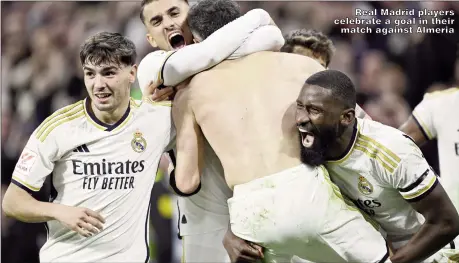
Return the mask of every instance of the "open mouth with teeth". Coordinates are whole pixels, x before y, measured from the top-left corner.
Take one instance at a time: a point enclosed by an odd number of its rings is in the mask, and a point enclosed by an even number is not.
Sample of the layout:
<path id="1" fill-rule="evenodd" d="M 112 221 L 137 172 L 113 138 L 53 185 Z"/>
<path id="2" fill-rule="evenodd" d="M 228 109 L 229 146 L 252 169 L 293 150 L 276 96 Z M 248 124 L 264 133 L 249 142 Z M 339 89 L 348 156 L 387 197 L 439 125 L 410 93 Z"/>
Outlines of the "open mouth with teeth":
<path id="1" fill-rule="evenodd" d="M 302 128 L 298 128 L 301 135 L 301 137 L 302 145 L 306 148 L 310 148 L 313 146 L 315 137 L 314 133 L 308 131 Z"/>
<path id="2" fill-rule="evenodd" d="M 174 50 L 179 49 L 185 46 L 186 46 L 185 40 L 182 34 L 177 32 L 178 33 L 174 33 L 169 36 L 169 42 L 171 46 Z"/>
<path id="3" fill-rule="evenodd" d="M 107 93 L 98 93 L 100 94 L 95 94 L 95 97 L 99 99 L 100 101 L 104 101 L 111 97 L 111 94 Z"/>

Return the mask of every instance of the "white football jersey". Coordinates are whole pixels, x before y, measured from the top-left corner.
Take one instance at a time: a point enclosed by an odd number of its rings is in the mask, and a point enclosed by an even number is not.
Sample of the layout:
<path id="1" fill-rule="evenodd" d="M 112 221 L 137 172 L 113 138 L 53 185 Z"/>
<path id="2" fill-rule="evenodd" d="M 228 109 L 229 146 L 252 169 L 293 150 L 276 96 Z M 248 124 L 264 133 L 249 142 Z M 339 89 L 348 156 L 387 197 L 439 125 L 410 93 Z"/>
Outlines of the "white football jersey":
<path id="1" fill-rule="evenodd" d="M 459 120 L 459 116 L 455 115 L 459 113 L 459 88 L 453 88 L 426 94 L 423 100 L 413 111 L 413 115 L 425 137 L 430 140 L 437 138 L 438 142 L 438 148 L 440 172 L 440 179 L 444 188 L 458 211 L 459 211 Z"/>
<path id="2" fill-rule="evenodd" d="M 104 229 L 99 233 L 90 237 L 84 237 L 68 229 L 56 220 L 47 222 L 48 239 L 40 251 L 40 262 L 148 262 L 148 222 L 150 195 L 153 186 L 161 155 L 175 138 L 175 131 L 171 125 L 171 111 L 170 102 L 154 104 L 145 100 L 138 104 L 131 100 L 130 106 L 120 121 L 112 125 L 107 125 L 99 121 L 92 112 L 87 110 L 90 105 L 90 100 L 86 99 L 57 111 L 45 120 L 32 134 L 16 166 L 13 176 L 13 183 L 28 191 L 38 191 L 42 186 L 47 176 L 52 173 L 52 183 L 58 195 L 51 202 L 76 207 L 85 207 L 100 213 L 105 219 Z"/>
<path id="3" fill-rule="evenodd" d="M 204 167 L 201 176 L 201 188 L 199 192 L 189 197 L 184 197 L 178 196 L 179 223 L 178 223 L 180 235 L 187 235 L 203 233 L 220 230 L 229 226 L 229 215 L 227 199 L 232 196 L 232 192 L 227 185 L 224 176 L 223 168 L 217 156 L 206 140 L 205 142 L 204 149 Z M 149 81 L 162 79 L 161 73 L 161 69 L 164 63 L 174 52 L 170 51 L 168 52 L 159 50 L 149 54 L 140 62 L 138 72 L 139 86 L 145 88 Z"/>
<path id="4" fill-rule="evenodd" d="M 389 240 L 395 242 L 408 240 L 413 234 L 417 232 L 426 219 L 413 209 L 410 203 L 421 199 L 429 193 L 438 182 L 435 174 L 412 139 L 397 129 L 366 119 L 357 119 L 357 123 L 354 131 L 352 144 L 346 153 L 340 159 L 328 161 L 326 166 L 334 183 L 338 185 L 342 192 L 352 199 L 359 207 L 370 215 L 385 231 Z"/>

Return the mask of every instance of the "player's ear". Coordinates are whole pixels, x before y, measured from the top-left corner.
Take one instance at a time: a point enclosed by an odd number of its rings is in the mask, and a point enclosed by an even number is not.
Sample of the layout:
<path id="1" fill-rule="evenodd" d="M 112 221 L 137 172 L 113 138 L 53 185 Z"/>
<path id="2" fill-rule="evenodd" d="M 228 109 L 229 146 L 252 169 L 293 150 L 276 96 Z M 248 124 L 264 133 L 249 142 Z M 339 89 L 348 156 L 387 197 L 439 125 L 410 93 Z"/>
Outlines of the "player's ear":
<path id="1" fill-rule="evenodd" d="M 130 72 L 129 75 L 130 73 L 129 79 L 130 83 L 134 83 L 136 79 L 137 69 L 138 68 L 136 64 L 134 64 L 131 68 Z"/>
<path id="2" fill-rule="evenodd" d="M 158 46 L 156 42 L 152 36 L 148 33 L 146 35 L 148 43 L 149 42 L 152 47 L 157 48 Z"/>
<path id="3" fill-rule="evenodd" d="M 347 109 L 345 109 L 342 113 L 340 117 L 340 120 L 341 124 L 347 126 L 352 124 L 352 122 L 355 118 L 355 109 L 351 108 Z"/>

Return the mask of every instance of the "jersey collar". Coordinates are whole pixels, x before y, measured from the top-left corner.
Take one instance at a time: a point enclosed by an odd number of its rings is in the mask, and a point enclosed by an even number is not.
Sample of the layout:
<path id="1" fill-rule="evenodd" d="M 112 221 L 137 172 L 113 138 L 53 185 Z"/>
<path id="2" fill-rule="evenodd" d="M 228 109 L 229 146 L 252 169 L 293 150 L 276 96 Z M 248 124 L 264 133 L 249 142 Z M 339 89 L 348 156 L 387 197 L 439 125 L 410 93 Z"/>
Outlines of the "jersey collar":
<path id="1" fill-rule="evenodd" d="M 128 118 L 130 115 L 130 103 L 129 103 L 125 113 L 123 115 L 116 123 L 111 125 L 105 123 L 101 121 L 96 117 L 91 109 L 91 100 L 88 96 L 85 100 L 84 107 L 85 113 L 89 122 L 90 122 L 99 129 L 106 131 L 112 131 L 119 127 L 126 122 Z"/>
<path id="2" fill-rule="evenodd" d="M 354 124 L 352 136 L 350 142 L 347 147 L 343 154 L 336 158 L 332 159 L 328 159 L 327 162 L 332 162 L 330 163 L 339 162 L 343 162 L 350 154 L 355 144 L 359 128 L 358 124 L 358 120 L 356 117 L 355 122 L 355 124 Z"/>

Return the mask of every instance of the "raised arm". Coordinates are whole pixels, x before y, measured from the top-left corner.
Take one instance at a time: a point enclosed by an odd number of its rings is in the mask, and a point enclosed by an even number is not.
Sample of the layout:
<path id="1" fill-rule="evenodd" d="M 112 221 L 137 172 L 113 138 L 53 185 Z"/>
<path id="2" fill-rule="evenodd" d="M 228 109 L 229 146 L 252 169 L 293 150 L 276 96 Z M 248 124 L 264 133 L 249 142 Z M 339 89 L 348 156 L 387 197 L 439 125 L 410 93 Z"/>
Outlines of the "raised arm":
<path id="1" fill-rule="evenodd" d="M 277 50 L 283 45 L 284 41 L 283 37 L 279 29 L 272 25 L 271 19 L 268 13 L 261 9 L 255 9 L 248 12 L 243 16 L 219 29 L 206 39 L 200 43 L 187 46 L 177 51 L 156 51 L 149 54 L 143 59 L 138 68 L 138 75 L 139 85 L 144 95 L 151 95 L 148 88 L 148 83 L 155 80 L 165 86 L 175 86 L 188 78 L 213 66 L 219 63 L 230 56 L 230 58 L 236 58 L 260 51 L 269 50 Z"/>
<path id="2" fill-rule="evenodd" d="M 163 80 L 163 84 L 167 86 L 173 86 L 179 83 L 185 79 L 191 76 L 218 64 L 232 54 L 235 50 L 239 48 L 248 37 L 253 32 L 258 28 L 271 24 L 271 18 L 267 12 L 261 9 L 255 9 L 248 12 L 243 16 L 229 23 L 215 32 L 206 39 L 200 43 L 185 47 L 177 51 L 169 57 L 161 70 L 160 76 Z"/>
<path id="3" fill-rule="evenodd" d="M 243 44 L 242 46 L 238 48 L 235 52 L 228 57 L 228 59 L 234 59 L 242 57 L 256 52 L 263 51 L 279 51 L 282 46 L 284 45 L 285 41 L 280 30 L 277 26 L 267 25 L 259 28 L 254 31 Z"/>

